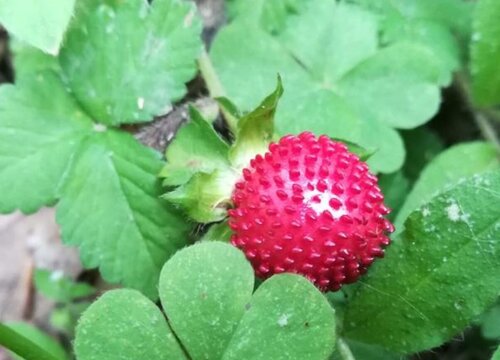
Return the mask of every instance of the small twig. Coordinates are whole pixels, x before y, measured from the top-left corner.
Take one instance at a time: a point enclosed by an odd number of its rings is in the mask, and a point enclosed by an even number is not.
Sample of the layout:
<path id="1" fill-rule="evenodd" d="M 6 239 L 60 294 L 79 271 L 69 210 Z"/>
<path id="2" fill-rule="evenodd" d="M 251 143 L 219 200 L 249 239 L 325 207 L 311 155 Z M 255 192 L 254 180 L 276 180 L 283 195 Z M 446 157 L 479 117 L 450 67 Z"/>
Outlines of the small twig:
<path id="1" fill-rule="evenodd" d="M 30 258 L 28 266 L 27 273 L 24 279 L 23 278 L 26 290 L 26 297 L 24 300 L 22 315 L 24 320 L 29 320 L 33 316 L 35 301 L 35 290 L 33 280 L 33 276 L 35 269 L 34 260 Z"/>
<path id="2" fill-rule="evenodd" d="M 206 50 L 204 48 L 198 60 L 198 63 L 201 74 L 205 82 L 210 95 L 212 98 L 225 97 L 226 95 L 225 91 Z M 220 107 L 221 112 L 225 119 L 229 129 L 233 135 L 237 135 L 237 123 L 238 119 L 232 115 L 232 114 L 222 107 Z"/>
<path id="3" fill-rule="evenodd" d="M 474 118 L 477 125 L 481 133 L 485 139 L 494 145 L 498 153 L 500 154 L 500 142 L 494 127 L 490 122 L 488 118 L 481 112 L 478 111 L 474 113 Z"/>
<path id="4" fill-rule="evenodd" d="M 480 132 L 484 139 L 491 143 L 496 149 L 500 155 L 500 141 L 494 127 L 490 122 L 489 117 L 492 116 L 492 110 L 487 110 L 477 109 L 472 102 L 471 98 L 466 81 L 463 75 L 458 74 L 455 79 L 456 87 L 460 94 L 468 110 L 471 114 Z"/>
<path id="5" fill-rule="evenodd" d="M 337 341 L 337 348 L 342 360 L 356 360 L 352 352 L 347 344 L 342 338 L 338 338 Z"/>

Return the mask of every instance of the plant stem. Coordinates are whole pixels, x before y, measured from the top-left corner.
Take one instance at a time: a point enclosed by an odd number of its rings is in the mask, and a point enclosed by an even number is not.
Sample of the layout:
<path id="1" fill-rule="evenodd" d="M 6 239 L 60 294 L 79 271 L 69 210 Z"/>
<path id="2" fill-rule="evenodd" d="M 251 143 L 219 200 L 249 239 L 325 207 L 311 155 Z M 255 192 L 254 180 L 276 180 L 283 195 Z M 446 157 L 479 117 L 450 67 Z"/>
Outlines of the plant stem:
<path id="1" fill-rule="evenodd" d="M 207 86 L 209 92 L 212 97 L 216 98 L 225 96 L 225 91 L 222 85 L 209 56 L 206 50 L 204 48 L 198 60 L 199 68 Z"/>
<path id="2" fill-rule="evenodd" d="M 463 74 L 458 74 L 455 81 L 456 87 L 460 93 L 462 98 L 468 109 L 470 111 L 475 122 L 484 139 L 490 142 L 496 149 L 498 154 L 500 154 L 500 141 L 494 127 L 490 122 L 489 117 L 494 112 L 490 110 L 485 110 L 477 109 L 472 102 L 470 94 L 468 88 L 466 80 Z"/>
<path id="3" fill-rule="evenodd" d="M 346 342 L 341 338 L 338 338 L 337 341 L 337 348 L 342 360 L 355 360 L 355 358 Z"/>
<path id="4" fill-rule="evenodd" d="M 493 126 L 489 121 L 487 117 L 480 112 L 475 112 L 474 116 L 476 123 L 480 131 L 484 138 L 494 145 L 498 153 L 500 154 L 500 141 Z"/>
<path id="5" fill-rule="evenodd" d="M 2 346 L 18 355 L 27 360 L 62 360 L 52 355 L 41 348 L 30 340 L 14 331 L 4 324 L 0 323 L 0 346 Z"/>
<path id="6" fill-rule="evenodd" d="M 202 76 L 205 82 L 210 95 L 213 98 L 224 97 L 226 96 L 225 91 L 221 82 L 218 76 L 207 52 L 205 48 L 204 48 L 198 60 L 198 65 Z M 239 120 L 223 107 L 220 106 L 221 111 L 226 121 L 228 127 L 232 134 L 235 136 L 237 132 L 237 121 Z"/>

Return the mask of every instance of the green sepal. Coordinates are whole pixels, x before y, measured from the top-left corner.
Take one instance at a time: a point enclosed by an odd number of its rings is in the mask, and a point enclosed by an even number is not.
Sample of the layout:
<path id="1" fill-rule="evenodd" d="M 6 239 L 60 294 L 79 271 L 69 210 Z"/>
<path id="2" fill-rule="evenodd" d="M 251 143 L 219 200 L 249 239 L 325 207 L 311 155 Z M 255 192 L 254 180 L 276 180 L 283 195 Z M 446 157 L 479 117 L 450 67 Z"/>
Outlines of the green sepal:
<path id="1" fill-rule="evenodd" d="M 365 148 L 353 142 L 348 141 L 341 139 L 335 139 L 333 140 L 338 141 L 343 143 L 347 146 L 349 151 L 357 155 L 361 161 L 365 161 L 365 162 L 373 156 L 378 150 L 377 148 Z"/>
<path id="2" fill-rule="evenodd" d="M 238 120 L 244 116 L 244 115 L 233 102 L 229 99 L 225 97 L 217 97 L 215 99 L 220 107 L 222 109 L 227 113 L 229 114 Z"/>
<path id="3" fill-rule="evenodd" d="M 192 176 L 199 172 L 210 173 L 217 169 L 229 169 L 228 152 L 229 146 L 216 132 L 210 123 L 204 119 L 197 109 L 190 107 L 190 122 L 181 128 L 176 135 L 173 141 L 168 147 L 166 153 L 167 163 L 160 173 L 160 177 L 164 178 L 163 183 L 164 186 L 176 186 L 184 184 L 190 180 Z"/>
<path id="4" fill-rule="evenodd" d="M 241 118 L 238 123 L 238 132 L 234 143 L 229 152 L 229 158 L 232 164 L 235 168 L 240 169 L 248 165 L 251 159 L 260 153 L 265 153 L 269 144 L 273 139 L 274 131 L 274 116 L 277 108 L 278 102 L 283 92 L 281 77 L 278 74 L 276 89 L 262 101 L 258 107 Z"/>
<path id="5" fill-rule="evenodd" d="M 214 241 L 229 242 L 232 234 L 232 230 L 230 229 L 227 219 L 225 221 L 211 225 L 207 232 L 201 237 L 201 241 Z"/>
<path id="6" fill-rule="evenodd" d="M 195 221 L 203 223 L 208 223 L 223 220 L 226 216 L 228 206 L 229 208 L 231 194 L 238 177 L 237 173 L 229 169 L 227 170 L 215 170 L 210 173 L 199 172 L 192 176 L 188 182 L 178 187 L 174 190 L 164 195 L 163 198 L 180 207 Z"/>

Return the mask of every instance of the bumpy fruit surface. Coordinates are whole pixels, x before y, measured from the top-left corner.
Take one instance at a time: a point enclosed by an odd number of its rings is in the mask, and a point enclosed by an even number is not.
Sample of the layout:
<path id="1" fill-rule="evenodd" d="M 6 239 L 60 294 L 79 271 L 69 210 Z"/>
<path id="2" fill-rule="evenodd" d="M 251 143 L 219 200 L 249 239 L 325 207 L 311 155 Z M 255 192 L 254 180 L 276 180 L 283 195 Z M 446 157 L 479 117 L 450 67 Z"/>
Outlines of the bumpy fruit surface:
<path id="1" fill-rule="evenodd" d="M 375 176 L 369 172 L 367 165 L 356 156 L 348 151 L 346 146 L 325 136 L 318 137 L 306 131 L 298 136 L 285 136 L 277 143 L 272 143 L 265 155 L 257 155 L 243 171 L 243 179 L 237 183 L 233 196 L 234 208 L 229 211 L 229 224 L 233 232 L 231 242 L 243 251 L 253 266 L 258 277 L 266 278 L 277 273 L 290 272 L 304 275 L 323 291 L 337 290 L 344 284 L 353 282 L 364 273 L 376 257 L 383 257 L 384 249 L 390 241 L 386 234 L 394 230 L 393 225 L 383 217 L 391 211 L 382 203 L 384 199 Z"/>

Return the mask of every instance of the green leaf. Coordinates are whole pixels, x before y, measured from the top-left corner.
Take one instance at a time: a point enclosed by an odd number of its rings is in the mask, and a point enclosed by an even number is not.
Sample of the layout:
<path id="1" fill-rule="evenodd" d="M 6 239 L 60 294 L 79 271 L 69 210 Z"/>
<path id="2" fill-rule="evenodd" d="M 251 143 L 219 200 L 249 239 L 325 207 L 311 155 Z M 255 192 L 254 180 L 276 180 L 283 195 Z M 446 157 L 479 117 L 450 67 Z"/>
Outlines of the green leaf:
<path id="1" fill-rule="evenodd" d="M 167 163 L 159 175 L 164 178 L 163 184 L 166 186 L 179 185 L 186 183 L 196 172 L 210 173 L 217 169 L 225 169 L 229 168 L 228 154 L 229 146 L 220 137 L 215 131 L 211 124 L 206 121 L 196 109 L 190 108 L 190 122 L 182 127 L 177 133 L 171 144 L 167 147 L 166 154 Z"/>
<path id="2" fill-rule="evenodd" d="M 410 213 L 429 201 L 434 195 L 448 186 L 455 184 L 463 178 L 499 167 L 499 160 L 494 146 L 488 143 L 482 142 L 473 142 L 456 145 L 452 147 L 439 155 L 424 169 L 398 214 L 395 223 L 396 229 L 402 230 L 403 224 Z"/>
<path id="3" fill-rule="evenodd" d="M 381 346 L 396 352 L 411 353 L 438 346 L 463 329 L 494 302 L 500 292 L 500 244 L 497 240 L 500 235 L 500 209 L 498 205 L 500 198 L 500 170 L 470 178 L 438 196 L 425 205 L 426 212 L 418 210 L 412 213 L 405 225 L 405 232 L 387 249 L 385 259 L 375 263 L 371 271 L 361 283 L 347 307 L 344 319 L 344 334 L 347 338 Z"/>
<path id="4" fill-rule="evenodd" d="M 61 227 L 63 240 L 67 245 L 78 245 L 83 264 L 88 268 L 99 266 L 104 279 L 112 283 L 121 282 L 142 292 L 153 299 L 157 296 L 157 283 L 160 271 L 166 260 L 178 249 L 186 244 L 189 225 L 160 198 L 161 188 L 156 176 L 163 165 L 159 154 L 141 145 L 129 135 L 112 130 L 107 130 L 88 140 L 69 176 L 69 180 L 63 191 L 63 196 L 57 208 L 57 220 Z"/>
<path id="5" fill-rule="evenodd" d="M 403 17 L 398 17 L 386 23 L 386 28 L 384 34 L 384 40 L 390 43 L 406 42 L 407 43 L 418 44 L 427 48 L 433 56 L 433 61 L 439 70 L 439 84 L 445 86 L 450 84 L 452 79 L 452 72 L 458 69 L 461 64 L 461 51 L 459 41 L 450 30 L 445 25 L 429 20 L 409 20 Z"/>
<path id="6" fill-rule="evenodd" d="M 222 359 L 226 360 L 239 359 L 272 359 L 276 360 L 325 359 L 332 353 L 335 343 L 335 319 L 333 310 L 324 296 L 307 280 L 299 275 L 289 274 L 282 274 L 274 276 L 262 284 L 255 293 Z"/>
<path id="7" fill-rule="evenodd" d="M 7 326 L 14 331 L 19 334 L 23 336 L 51 355 L 56 359 L 61 360 L 69 359 L 68 355 L 60 344 L 53 338 L 32 325 L 25 323 L 17 322 L 19 323 L 8 323 Z M 10 353 L 14 360 L 23 360 L 24 358 L 17 355 Z"/>
<path id="8" fill-rule="evenodd" d="M 232 234 L 232 231 L 229 226 L 227 220 L 222 222 L 211 225 L 207 232 L 205 233 L 201 239 L 203 241 L 216 241 L 229 242 Z"/>
<path id="9" fill-rule="evenodd" d="M 426 122 L 437 112 L 440 101 L 438 82 L 439 74 L 434 58 L 425 48 L 405 43 L 399 43 L 383 49 L 347 74 L 339 83 L 340 91 L 352 104 L 359 112 L 379 122 L 393 127 L 406 129 L 413 128 Z"/>
<path id="10" fill-rule="evenodd" d="M 35 271 L 34 280 L 36 289 L 46 297 L 50 299 L 65 303 L 75 299 L 89 296 L 94 294 L 96 290 L 88 284 L 84 283 L 76 283 L 71 278 L 67 277 L 61 272 L 58 271 L 52 272 L 48 270 L 39 269 Z"/>
<path id="11" fill-rule="evenodd" d="M 256 109 L 242 117 L 238 122 L 238 132 L 234 143 L 229 152 L 229 157 L 232 165 L 237 169 L 241 169 L 249 164 L 250 160 L 258 154 L 264 153 L 268 150 L 268 146 L 273 137 L 274 131 L 274 117 L 278 104 L 279 100 L 283 93 L 281 78 L 279 76 L 275 91 L 266 97 Z"/>
<path id="12" fill-rule="evenodd" d="M 43 3 L 36 0 L 18 0 L 14 1 L 6 0 L 0 0 L 0 21 L 7 29 L 7 30 L 20 39 L 46 52 L 56 55 L 59 51 L 59 47 L 63 39 L 63 35 L 73 13 L 75 0 L 53 0 L 48 4 Z"/>
<path id="13" fill-rule="evenodd" d="M 136 360 L 152 359 L 159 360 L 186 359 L 184 354 L 162 313 L 155 304 L 138 292 L 131 290 L 122 289 L 109 291 L 93 304 L 89 308 L 83 315 L 78 324 L 74 346 L 75 352 L 78 360 L 115 360 L 119 359 Z"/>
<path id="14" fill-rule="evenodd" d="M 498 66 L 498 58 L 500 58 L 500 23 L 498 20 L 500 16 L 500 3 L 495 0 L 479 0 L 474 13 L 473 26 L 473 30 L 471 50 L 471 69 L 473 80 L 473 86 L 472 86 L 474 101 L 480 106 L 488 106 L 500 104 L 500 72 Z"/>
<path id="15" fill-rule="evenodd" d="M 242 20 L 260 24 L 268 32 L 277 34 L 283 31 L 288 20 L 291 15 L 298 12 L 305 7 L 306 2 L 299 0 L 276 0 L 272 1 L 262 0 L 257 0 L 250 2 L 243 0 L 231 0 L 227 2 L 229 15 L 230 18 L 237 17 Z"/>
<path id="16" fill-rule="evenodd" d="M 296 15 L 289 15 L 283 32 L 274 37 L 256 23 L 239 16 L 234 22 L 220 31 L 214 41 L 211 51 L 214 66 L 230 98 L 243 110 L 248 110 L 256 106 L 259 99 L 272 88 L 273 74 L 281 74 L 286 91 L 276 114 L 276 128 L 280 134 L 291 133 L 306 129 L 359 144 L 363 147 L 380 149 L 369 162 L 375 171 L 394 172 L 403 165 L 404 151 L 400 137 L 391 127 L 410 128 L 429 120 L 436 110 L 439 99 L 438 87 L 439 71 L 432 56 L 421 46 L 404 44 L 378 51 L 376 19 L 372 14 L 355 6 L 330 0 L 315 0 L 310 2 Z M 396 84 L 394 89 L 387 85 L 387 80 Z M 245 38 L 245 46 L 240 46 L 241 38 Z M 371 96 L 377 98 L 375 106 Z M 249 88 L 241 84 L 253 84 Z"/>
<path id="17" fill-rule="evenodd" d="M 74 339 L 74 332 L 78 321 L 84 311 L 90 306 L 90 302 L 85 301 L 83 302 L 79 302 L 67 304 L 66 306 L 58 307 L 55 308 L 50 315 L 50 325 L 64 335 L 69 338 Z"/>
<path id="18" fill-rule="evenodd" d="M 67 174 L 82 140 L 92 132 L 92 122 L 81 112 L 73 99 L 68 95 L 62 82 L 54 73 L 47 71 L 26 78 L 15 85 L 4 85 L 0 87 L 0 193 L 2 194 L 0 202 L 0 212 L 7 213 L 18 209 L 26 213 L 34 212 L 43 206 L 52 204 L 59 198 L 61 188 L 67 179 Z"/>
<path id="19" fill-rule="evenodd" d="M 500 303 L 497 303 L 481 316 L 481 332 L 483 337 L 487 339 L 494 340 L 500 340 Z"/>
<path id="20" fill-rule="evenodd" d="M 378 28 L 375 16 L 358 7 L 342 5 L 330 0 L 315 0 L 298 16 L 292 18 L 281 38 L 283 43 L 292 53 L 300 63 L 308 69 L 315 81 L 319 82 L 326 88 L 330 88 L 350 70 L 363 61 L 376 53 L 378 44 L 377 34 Z M 349 34 L 344 33 L 346 28 L 350 29 Z M 310 41 L 313 39 L 325 39 L 322 41 Z"/>
<path id="21" fill-rule="evenodd" d="M 493 355 L 492 360 L 500 360 L 500 346 Z"/>
<path id="22" fill-rule="evenodd" d="M 349 151 L 357 155 L 362 161 L 366 161 L 372 157 L 377 151 L 376 149 L 366 149 L 354 143 L 340 139 L 334 139 L 335 141 L 339 141 L 344 143 L 348 148 Z"/>
<path id="23" fill-rule="evenodd" d="M 460 67 L 462 54 L 460 50 L 460 40 L 457 35 L 463 38 L 468 36 L 470 20 L 471 5 L 461 0 L 444 0 L 440 1 L 418 0 L 411 0 L 396 2 L 381 0 L 354 0 L 354 2 L 374 11 L 381 17 L 381 32 L 384 43 L 389 44 L 404 42 L 415 44 L 425 47 L 431 52 L 439 69 L 439 83 L 446 86 L 452 81 L 451 73 Z"/>
<path id="24" fill-rule="evenodd" d="M 376 0 L 349 0 L 388 16 L 400 16 L 408 21 L 419 20 L 427 20 L 444 25 L 449 28 L 454 32 L 463 35 L 469 34 L 470 26 L 470 13 L 473 6 L 470 2 L 462 0 L 442 0 L 438 1 L 432 0 L 412 0 L 398 1 Z"/>
<path id="25" fill-rule="evenodd" d="M 280 44 L 259 29 L 248 29 L 243 24 L 235 23 L 223 29 L 215 40 L 212 50 L 213 61 L 222 80 L 232 99 L 243 109 L 250 109 L 256 107 L 260 98 L 274 87 L 272 82 L 277 72 L 281 74 L 286 88 L 276 114 L 275 124 L 277 132 L 282 135 L 292 133 L 296 134 L 306 130 L 359 144 L 361 147 L 379 149 L 368 162 L 375 171 L 394 172 L 404 163 L 404 150 L 402 140 L 396 132 L 385 125 L 360 117 L 350 106 L 345 99 L 328 89 L 313 89 L 317 86 L 309 79 L 309 75 L 285 52 Z M 234 81 L 236 75 L 242 82 L 253 84 L 243 92 L 240 82 Z M 242 37 L 248 40 L 245 47 L 238 46 Z M 259 76 L 259 81 L 255 81 L 255 76 Z M 237 64 L 239 71 L 233 69 Z"/>
<path id="26" fill-rule="evenodd" d="M 60 56 L 60 62 L 75 96 L 83 107 L 94 119 L 105 124 L 114 125 L 152 120 L 153 116 L 167 113 L 171 108 L 172 102 L 181 99 L 187 91 L 184 84 L 196 74 L 195 61 L 201 49 L 201 22 L 198 17 L 194 3 L 177 0 L 157 0 L 150 5 L 145 1 L 88 0 L 78 2 L 74 19 L 70 25 Z"/>
<path id="27" fill-rule="evenodd" d="M 61 71 L 58 58 L 49 54 L 45 53 L 37 48 L 33 47 L 22 42 L 11 39 L 10 42 L 10 48 L 13 54 L 13 63 L 15 71 L 15 77 L 16 83 L 29 81 L 31 77 L 36 76 L 41 73 L 50 70 L 59 75 Z"/>
<path id="28" fill-rule="evenodd" d="M 399 354 L 395 354 L 388 351 L 381 347 L 373 345 L 363 344 L 365 343 L 350 340 L 346 341 L 346 342 L 354 357 L 354 360 L 402 360 L 407 359 Z M 345 360 L 338 352 L 338 347 L 330 359 L 331 360 Z"/>
<path id="29" fill-rule="evenodd" d="M 245 259 L 243 254 L 233 246 L 218 242 L 206 242 L 187 248 L 179 252 L 167 262 L 162 271 L 160 281 L 160 297 L 172 328 L 193 359 L 221 359 L 224 352 L 251 298 L 254 285 L 254 275 L 252 267 Z"/>
<path id="30" fill-rule="evenodd" d="M 206 223 L 219 221 L 225 218 L 231 202 L 231 195 L 239 175 L 231 168 L 226 170 L 215 170 L 210 173 L 199 172 L 192 176 L 188 182 L 165 194 L 162 197 L 171 203 L 181 208 L 194 220 L 201 223 Z"/>

